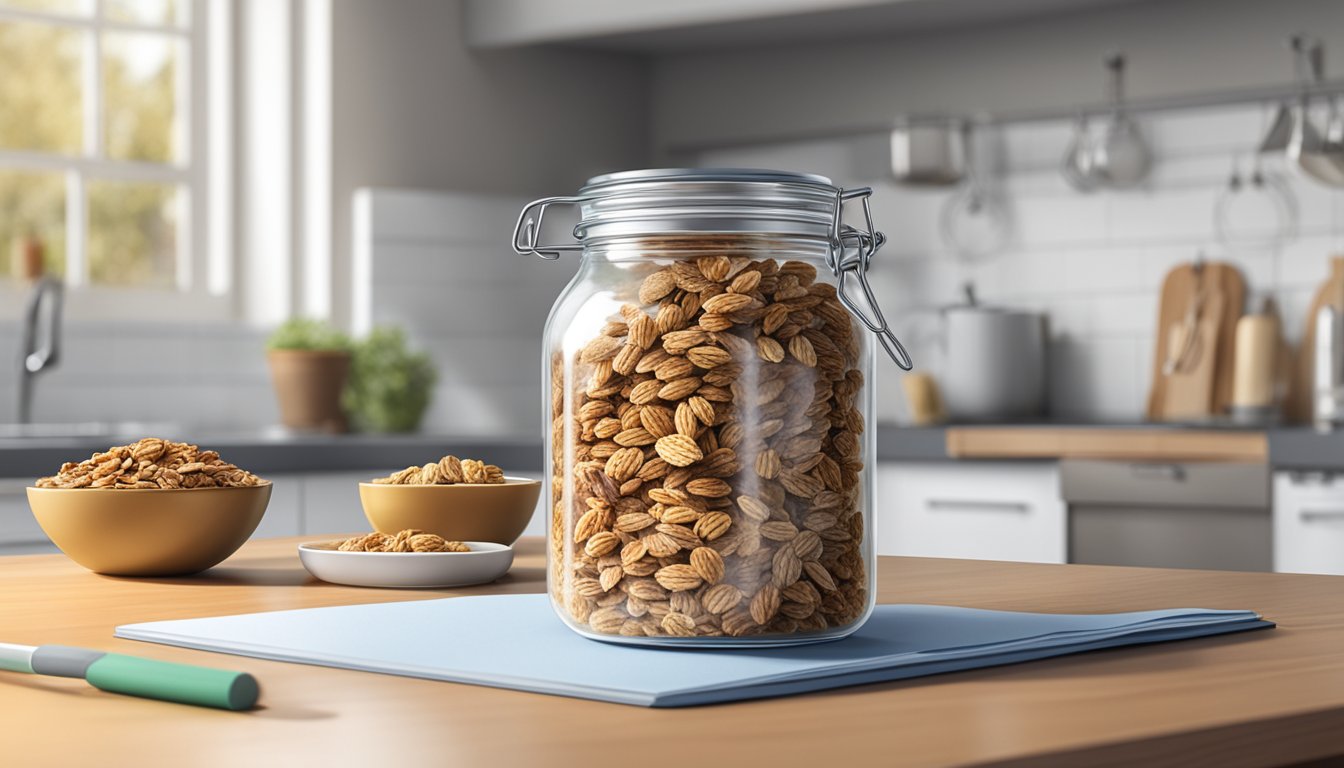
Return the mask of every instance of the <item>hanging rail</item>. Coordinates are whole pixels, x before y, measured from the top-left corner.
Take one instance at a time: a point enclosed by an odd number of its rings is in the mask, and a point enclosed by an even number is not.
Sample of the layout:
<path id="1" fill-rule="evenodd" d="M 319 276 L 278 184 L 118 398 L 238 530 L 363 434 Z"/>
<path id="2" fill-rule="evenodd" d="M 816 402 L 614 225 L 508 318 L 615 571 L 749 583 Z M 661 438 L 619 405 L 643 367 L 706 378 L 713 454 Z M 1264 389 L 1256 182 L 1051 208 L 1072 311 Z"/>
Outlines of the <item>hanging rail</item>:
<path id="1" fill-rule="evenodd" d="M 979 126 L 989 126 L 1070 120 L 1084 114 L 1106 114 L 1114 108 L 1109 102 L 1099 101 L 1095 103 L 993 112 L 978 111 L 965 114 L 937 113 L 909 114 L 883 123 L 855 124 L 847 126 L 700 142 L 695 141 L 673 144 L 667 150 L 672 153 L 683 153 L 759 144 L 774 144 L 888 133 L 898 124 L 921 124 L 956 119 L 965 120 Z M 1344 79 L 1330 79 L 1309 84 L 1297 83 L 1220 90 L 1206 93 L 1127 99 L 1124 106 L 1129 114 L 1136 114 L 1250 104 L 1277 104 L 1302 98 L 1317 99 L 1344 95 Z"/>

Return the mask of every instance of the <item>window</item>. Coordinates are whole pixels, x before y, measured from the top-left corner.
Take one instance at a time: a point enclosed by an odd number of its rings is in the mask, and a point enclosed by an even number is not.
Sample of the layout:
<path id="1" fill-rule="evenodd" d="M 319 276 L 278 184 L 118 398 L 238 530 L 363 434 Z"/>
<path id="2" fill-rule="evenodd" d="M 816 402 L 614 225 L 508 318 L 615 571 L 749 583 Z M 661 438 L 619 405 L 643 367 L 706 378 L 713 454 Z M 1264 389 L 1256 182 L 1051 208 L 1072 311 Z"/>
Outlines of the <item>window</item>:
<path id="1" fill-rule="evenodd" d="M 45 246 L 47 270 L 84 293 L 147 291 L 166 297 L 177 293 L 199 298 L 223 291 L 207 256 L 205 163 L 211 153 L 207 143 L 205 26 L 211 14 L 206 0 L 0 0 L 0 249 L 0 264 L 7 263 L 18 239 L 36 235 Z"/>

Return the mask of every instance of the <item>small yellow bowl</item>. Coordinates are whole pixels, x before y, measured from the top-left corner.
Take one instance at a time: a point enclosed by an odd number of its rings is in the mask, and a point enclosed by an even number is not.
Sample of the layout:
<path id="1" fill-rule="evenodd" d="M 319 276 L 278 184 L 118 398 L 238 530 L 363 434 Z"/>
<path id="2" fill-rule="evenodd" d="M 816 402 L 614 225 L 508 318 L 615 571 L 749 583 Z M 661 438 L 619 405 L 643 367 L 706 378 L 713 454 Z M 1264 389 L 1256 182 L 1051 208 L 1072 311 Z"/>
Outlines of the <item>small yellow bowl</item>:
<path id="1" fill-rule="evenodd" d="M 391 534 L 408 529 L 417 529 L 436 534 L 448 540 L 488 542 L 510 545 L 521 535 L 534 513 L 541 490 L 541 481 L 507 476 L 503 484 L 402 485 L 359 483 L 360 498 L 366 516 L 375 531 Z"/>
<path id="2" fill-rule="evenodd" d="M 72 489 L 28 487 L 27 495 L 33 514 L 48 537 L 71 559 L 95 573 L 123 576 L 174 576 L 198 573 L 217 565 L 236 551 L 255 530 L 263 516 L 271 495 L 272 486 L 268 483 L 247 487 L 180 489 Z"/>

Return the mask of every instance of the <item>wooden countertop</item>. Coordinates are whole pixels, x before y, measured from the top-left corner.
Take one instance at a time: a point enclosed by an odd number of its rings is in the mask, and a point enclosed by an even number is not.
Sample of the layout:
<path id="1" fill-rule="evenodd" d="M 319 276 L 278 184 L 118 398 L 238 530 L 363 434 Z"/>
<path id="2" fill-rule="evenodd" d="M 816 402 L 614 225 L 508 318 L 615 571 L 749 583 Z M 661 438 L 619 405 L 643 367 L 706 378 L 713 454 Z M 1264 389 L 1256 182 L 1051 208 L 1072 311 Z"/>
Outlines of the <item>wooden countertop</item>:
<path id="1" fill-rule="evenodd" d="M 952 458 L 975 459 L 1101 459 L 1127 461 L 1224 461 L 1262 463 L 1269 461 L 1269 442 L 1265 431 L 1204 429 L 1152 425 L 1141 427 L 1068 427 L 1032 426 L 947 427 L 945 436 L 947 455 Z"/>
<path id="2" fill-rule="evenodd" d="M 190 765 L 307 764 L 600 765 L 818 765 L 1077 764 L 1255 766 L 1285 764 L 1344 753 L 1344 577 L 1188 571 L 883 557 L 879 571 L 880 600 L 1050 612 L 1124 611 L 1177 606 L 1255 609 L 1280 624 L 1277 629 L 1088 654 L 787 698 L 686 709 L 661 710 L 236 657 L 113 639 L 113 626 L 131 622 L 492 592 L 533 592 L 545 589 L 540 541 L 523 541 L 512 573 L 494 585 L 454 591 L 399 591 L 350 588 L 316 582 L 303 571 L 295 554 L 296 538 L 251 542 L 222 566 L 195 578 L 134 580 L 96 576 L 57 555 L 0 558 L 0 624 L 5 642 L 78 645 L 253 672 L 263 684 L 263 709 L 233 713 L 105 694 L 79 681 L 0 673 L 6 759 L 22 765 Z"/>

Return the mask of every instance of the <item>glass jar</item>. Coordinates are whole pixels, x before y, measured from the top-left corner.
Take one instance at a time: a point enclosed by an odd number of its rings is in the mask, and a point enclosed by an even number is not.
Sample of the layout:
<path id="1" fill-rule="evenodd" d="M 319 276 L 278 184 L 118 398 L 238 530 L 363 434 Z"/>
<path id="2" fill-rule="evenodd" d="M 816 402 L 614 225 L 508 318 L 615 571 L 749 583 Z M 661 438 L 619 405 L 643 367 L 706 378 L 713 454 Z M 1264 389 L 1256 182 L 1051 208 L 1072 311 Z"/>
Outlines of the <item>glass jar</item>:
<path id="1" fill-rule="evenodd" d="M 535 201 L 524 209 L 514 236 L 515 250 L 554 259 L 563 251 L 582 251 L 579 271 L 555 304 L 544 332 L 544 383 L 547 394 L 547 490 L 551 505 L 547 584 L 556 612 L 572 629 L 590 638 L 635 644 L 717 646 L 797 644 L 838 638 L 857 630 L 875 605 L 872 518 L 872 346 L 867 327 L 901 366 L 908 369 L 910 359 L 887 328 L 863 274 L 884 237 L 872 228 L 867 189 L 841 190 L 824 177 L 767 171 L 657 170 L 617 173 L 591 179 L 576 196 Z M 580 208 L 574 242 L 549 245 L 538 242 L 545 210 L 561 203 Z M 862 203 L 866 229 L 841 222 L 848 201 Z"/>

